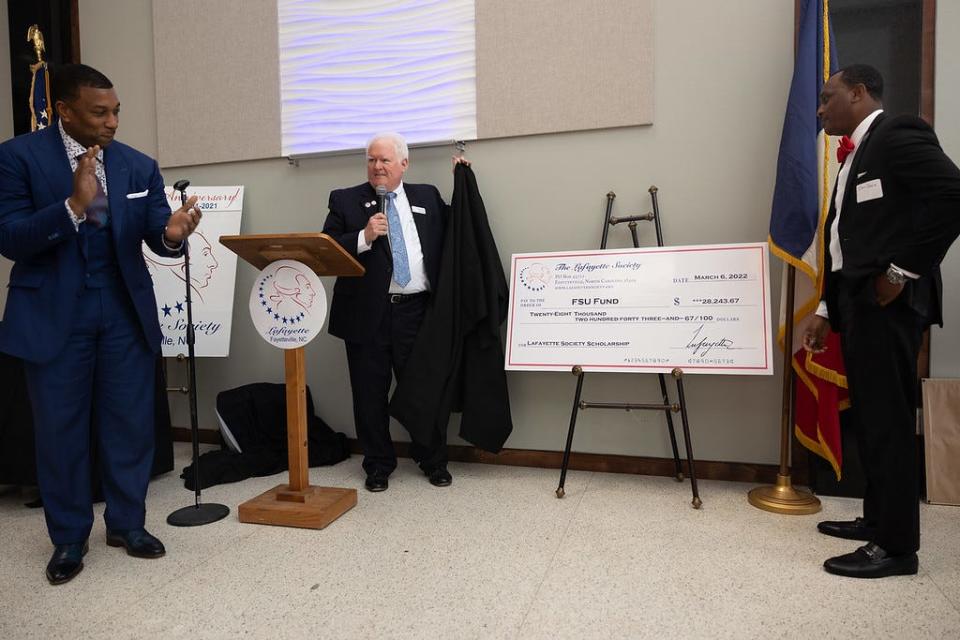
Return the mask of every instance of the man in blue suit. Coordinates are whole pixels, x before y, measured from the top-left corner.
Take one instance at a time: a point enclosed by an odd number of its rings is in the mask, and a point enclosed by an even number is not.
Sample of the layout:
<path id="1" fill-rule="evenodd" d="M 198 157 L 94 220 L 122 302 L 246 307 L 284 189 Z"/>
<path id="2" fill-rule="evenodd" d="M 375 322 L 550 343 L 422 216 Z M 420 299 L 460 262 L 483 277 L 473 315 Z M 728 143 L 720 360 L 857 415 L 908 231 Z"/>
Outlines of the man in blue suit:
<path id="1" fill-rule="evenodd" d="M 123 546 L 131 556 L 154 558 L 165 555 L 163 544 L 145 530 L 145 498 L 153 454 L 154 363 L 162 341 L 152 284 L 142 254 L 142 241 L 160 255 L 177 256 L 201 217 L 193 198 L 171 215 L 156 161 L 113 139 L 118 126 L 119 100 L 110 80 L 86 65 L 64 65 L 53 76 L 53 91 L 59 124 L 0 144 L 0 253 L 14 261 L 5 313 L 0 328 L 0 350 L 23 359 L 35 424 L 38 477 L 49 534 L 55 548 L 45 574 L 52 585 L 67 582 L 81 571 L 93 520 L 90 475 L 91 422 L 100 453 L 108 546 Z"/>

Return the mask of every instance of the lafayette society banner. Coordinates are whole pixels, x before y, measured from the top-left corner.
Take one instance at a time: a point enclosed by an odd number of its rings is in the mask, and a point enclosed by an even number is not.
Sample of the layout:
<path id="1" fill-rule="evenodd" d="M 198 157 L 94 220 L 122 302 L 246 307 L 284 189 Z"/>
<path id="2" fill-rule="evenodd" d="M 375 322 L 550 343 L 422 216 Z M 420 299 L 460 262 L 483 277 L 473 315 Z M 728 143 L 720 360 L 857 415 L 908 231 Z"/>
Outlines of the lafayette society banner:
<path id="1" fill-rule="evenodd" d="M 196 195 L 203 215 L 201 222 L 190 239 L 190 271 L 193 325 L 196 339 L 195 352 L 198 357 L 226 357 L 229 353 L 237 255 L 219 243 L 220 236 L 238 234 L 240 229 L 244 186 L 223 186 L 218 187 L 191 187 L 187 189 L 187 196 Z M 187 319 L 184 259 L 159 257 L 144 245 L 143 253 L 154 284 L 163 339 L 162 349 L 165 358 L 187 353 L 186 335 Z M 175 210 L 181 206 L 179 193 L 175 193 L 171 187 L 165 188 L 171 209 Z"/>

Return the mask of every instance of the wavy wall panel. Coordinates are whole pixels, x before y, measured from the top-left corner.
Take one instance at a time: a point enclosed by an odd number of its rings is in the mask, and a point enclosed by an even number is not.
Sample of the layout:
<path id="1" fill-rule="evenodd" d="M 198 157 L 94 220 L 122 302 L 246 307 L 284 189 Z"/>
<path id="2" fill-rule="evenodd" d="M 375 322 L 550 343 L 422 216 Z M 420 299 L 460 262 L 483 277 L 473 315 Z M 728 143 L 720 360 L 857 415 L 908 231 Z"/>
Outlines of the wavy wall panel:
<path id="1" fill-rule="evenodd" d="M 283 155 L 290 155 L 362 148 L 373 133 L 390 130 L 404 134 L 411 143 L 477 138 L 474 0 L 294 0 L 278 0 L 279 52 Z"/>

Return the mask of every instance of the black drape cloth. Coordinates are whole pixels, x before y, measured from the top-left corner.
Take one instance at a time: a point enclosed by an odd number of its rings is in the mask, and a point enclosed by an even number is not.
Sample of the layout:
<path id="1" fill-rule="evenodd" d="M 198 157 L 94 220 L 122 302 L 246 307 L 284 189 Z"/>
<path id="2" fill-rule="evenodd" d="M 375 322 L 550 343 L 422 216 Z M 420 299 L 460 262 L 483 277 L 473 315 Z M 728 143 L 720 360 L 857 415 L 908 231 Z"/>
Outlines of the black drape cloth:
<path id="1" fill-rule="evenodd" d="M 274 474 L 288 468 L 286 413 L 286 388 L 284 384 L 254 383 L 218 393 L 216 402 L 217 410 L 241 451 L 220 450 L 204 453 L 200 458 L 200 488 Z M 345 434 L 335 432 L 315 414 L 309 386 L 306 390 L 306 406 L 308 414 L 308 463 L 311 467 L 335 464 L 349 457 L 349 447 Z M 186 488 L 194 490 L 194 470 L 192 462 L 181 474 Z"/>
<path id="2" fill-rule="evenodd" d="M 5 353 L 0 353 L 0 484 L 25 485 L 37 485 L 36 462 L 32 414 L 21 360 Z"/>
<path id="3" fill-rule="evenodd" d="M 506 318 L 508 307 L 508 286 L 474 173 L 467 165 L 457 164 L 454 173 L 454 190 L 445 237 L 439 277 L 411 354 L 391 400 L 390 411 L 409 431 L 417 442 L 430 443 L 438 430 L 446 431 L 451 412 L 462 412 L 459 436 L 480 448 L 495 453 L 500 451 L 512 430 L 512 423 L 499 327 Z"/>
<path id="4" fill-rule="evenodd" d="M 21 359 L 0 352 L 0 484 L 27 485 L 36 485 L 36 460 L 32 414 Z M 155 476 L 173 470 L 173 449 L 170 416 L 162 359 L 158 357 L 156 364 L 155 400 L 154 404 L 155 440 L 154 458 L 151 475 Z M 93 494 L 96 501 L 102 501 L 102 493 L 100 489 L 99 456 L 96 445 L 91 450 L 91 461 Z M 96 441 L 95 434 L 91 434 L 92 441 Z"/>

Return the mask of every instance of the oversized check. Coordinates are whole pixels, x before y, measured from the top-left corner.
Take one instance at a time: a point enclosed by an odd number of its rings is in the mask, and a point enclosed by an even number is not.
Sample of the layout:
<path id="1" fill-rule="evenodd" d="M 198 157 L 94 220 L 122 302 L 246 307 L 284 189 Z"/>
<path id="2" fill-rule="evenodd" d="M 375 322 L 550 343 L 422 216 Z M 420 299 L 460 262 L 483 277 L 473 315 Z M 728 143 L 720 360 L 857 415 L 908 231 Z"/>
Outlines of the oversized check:
<path id="1" fill-rule="evenodd" d="M 509 370 L 568 370 L 577 364 L 586 371 L 669 372 L 678 367 L 686 373 L 768 375 L 773 373 L 767 245 L 763 243 L 645 248 L 639 249 L 513 254 L 505 368 Z"/>

